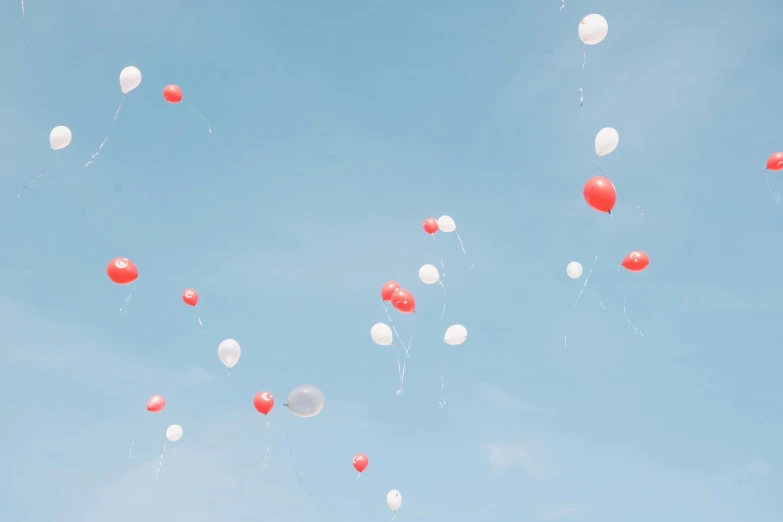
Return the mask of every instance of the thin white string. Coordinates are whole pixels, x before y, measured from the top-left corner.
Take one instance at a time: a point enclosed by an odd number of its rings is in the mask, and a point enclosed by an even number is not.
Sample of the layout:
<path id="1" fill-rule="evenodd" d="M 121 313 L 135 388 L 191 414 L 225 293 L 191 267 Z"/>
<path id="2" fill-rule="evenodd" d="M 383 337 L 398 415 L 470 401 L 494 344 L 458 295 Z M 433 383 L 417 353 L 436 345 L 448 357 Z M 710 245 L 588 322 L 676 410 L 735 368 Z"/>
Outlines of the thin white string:
<path id="1" fill-rule="evenodd" d="M 616 194 L 623 202 L 625 204 L 629 206 L 633 206 L 636 214 L 640 216 L 644 216 L 642 207 L 630 204 L 621 194 Z M 598 156 L 596 156 L 596 165 L 602 177 L 606 178 L 608 180 L 601 167 L 598 160 Z"/>
<path id="2" fill-rule="evenodd" d="M 394 514 L 390 522 L 393 522 L 395 519 L 397 515 L 397 511 L 396 510 L 393 512 Z"/>
<path id="3" fill-rule="evenodd" d="M 583 75 L 586 63 L 586 45 L 583 45 L 583 62 L 580 73 L 580 77 L 582 78 L 582 83 L 580 83 L 579 92 L 580 90 L 580 108 L 583 104 L 584 97 L 583 82 Z"/>
<path id="4" fill-rule="evenodd" d="M 107 141 L 109 137 L 111 130 L 114 126 L 116 122 L 117 118 L 124 103 L 125 98 L 127 94 L 123 94 L 121 102 L 116 112 L 110 128 L 109 132 L 100 145 L 98 151 L 92 155 L 91 159 L 85 164 L 85 168 L 88 168 L 99 154 Z"/>
<path id="5" fill-rule="evenodd" d="M 205 400 L 221 388 L 226 384 L 231 375 L 231 369 L 229 369 L 226 376 L 219 385 L 218 385 L 214 388 L 208 393 L 206 395 L 202 401 Z M 182 412 L 186 407 L 184 406 L 177 410 L 177 412 Z"/>
<path id="6" fill-rule="evenodd" d="M 431 234 L 431 236 L 436 245 L 436 247 L 440 260 L 440 261 L 442 272 L 441 276 L 446 278 L 446 271 L 445 267 L 442 253 L 438 242 L 435 236 L 435 234 Z"/>
<path id="7" fill-rule="evenodd" d="M 161 453 L 158 465 L 156 472 L 155 477 L 152 483 L 154 484 L 157 482 L 160 470 L 161 470 L 163 464 L 163 460 L 165 453 L 166 448 L 166 444 L 164 442 L 162 453 Z"/>
<path id="8" fill-rule="evenodd" d="M 443 327 L 444 323 L 444 319 L 447 302 L 447 293 L 444 284 L 439 278 L 438 282 L 442 288 L 444 296 L 444 302 L 442 310 L 441 318 L 440 323 L 441 321 L 441 327 Z"/>
<path id="9" fill-rule="evenodd" d="M 25 14 L 25 7 L 24 0 L 21 1 L 22 14 L 22 18 L 24 18 Z"/>
<path id="10" fill-rule="evenodd" d="M 398 387 L 395 395 L 401 395 L 402 391 L 401 387 L 402 377 L 402 369 L 399 357 L 396 348 L 393 343 L 391 347 L 394 353 L 397 362 L 398 374 Z M 405 343 L 402 340 L 397 331 L 388 309 L 385 303 L 386 302 L 382 302 L 386 315 L 391 325 L 393 331 L 398 341 L 403 348 L 405 347 Z"/>
<path id="11" fill-rule="evenodd" d="M 267 415 L 266 417 L 266 422 L 265 433 L 267 446 L 263 462 L 263 467 L 266 468 L 269 454 L 270 450 L 269 424 L 269 420 Z"/>
<path id="12" fill-rule="evenodd" d="M 441 373 L 440 377 L 441 383 L 441 397 L 438 404 L 442 407 L 446 406 L 444 386 L 445 388 L 445 378 L 444 380 L 445 372 L 445 347 L 441 347 Z"/>
<path id="13" fill-rule="evenodd" d="M 462 240 L 458 232 L 455 232 L 456 235 L 460 244 L 461 248 L 465 258 L 468 263 L 469 269 L 473 270 L 474 266 L 474 265 L 469 262 L 467 254 Z"/>
<path id="14" fill-rule="evenodd" d="M 416 329 L 416 324 L 415 313 L 414 315 L 414 321 L 413 332 L 410 337 L 408 345 L 405 348 L 405 357 L 403 361 L 402 371 L 400 381 L 400 386 L 398 394 L 399 396 L 402 392 L 407 362 L 410 357 L 409 353 Z"/>
<path id="15" fill-rule="evenodd" d="M 642 338 L 645 334 L 629 320 L 627 313 L 626 304 L 626 298 L 625 285 L 621 278 L 621 284 L 623 288 L 624 299 L 623 300 L 623 310 L 624 316 L 627 322 L 633 329 L 635 334 L 639 334 Z M 619 278 L 619 271 L 623 264 L 619 264 L 617 268 L 617 273 Z"/>
<path id="16" fill-rule="evenodd" d="M 46 171 L 48 167 L 52 160 L 54 154 L 54 150 L 52 150 L 52 153 L 44 166 L 42 170 L 37 177 L 23 187 L 19 192 L 15 198 L 20 199 L 23 192 L 29 187 L 36 183 L 42 176 Z"/>
<path id="17" fill-rule="evenodd" d="M 136 427 L 135 425 L 134 431 L 133 438 L 129 447 L 128 453 L 128 457 L 129 459 L 133 459 L 134 458 L 132 453 L 135 443 L 136 439 L 136 435 L 138 431 L 142 416 L 145 412 L 141 412 L 137 418 Z"/>
<path id="18" fill-rule="evenodd" d="M 562 11 L 564 9 L 565 5 L 565 0 L 561 0 L 562 4 L 559 9 L 559 11 Z"/>
<path id="19" fill-rule="evenodd" d="M 200 316 L 197 316 L 198 322 L 200 326 L 202 329 L 203 333 L 205 333 L 206 335 L 207 332 L 204 327 L 201 319 Z"/>
<path id="20" fill-rule="evenodd" d="M 766 168 L 761 170 L 767 170 L 765 177 L 766 185 L 771 195 L 776 198 L 776 204 L 779 204 L 780 200 L 780 196 L 779 196 L 774 192 L 773 191 L 769 183 L 769 175 L 770 171 Z"/>
<path id="21" fill-rule="evenodd" d="M 288 445 L 289 453 L 289 460 L 296 477 L 302 488 L 305 491 L 312 501 L 315 507 L 319 517 L 319 519 L 323 520 L 321 511 L 318 503 L 315 498 L 309 490 L 305 485 L 299 473 L 294 461 L 294 457 L 290 440 L 287 430 L 283 425 L 284 434 Z"/>
<path id="22" fill-rule="evenodd" d="M 133 292 L 135 291 L 138 279 L 137 279 L 132 288 L 128 296 L 126 297 L 124 305 L 124 310 L 122 307 L 120 310 L 123 314 L 127 314 L 127 312 L 130 299 L 131 300 Z"/>
<path id="23" fill-rule="evenodd" d="M 200 118 L 208 124 L 208 131 L 211 135 L 212 131 L 211 126 L 208 120 L 195 110 L 191 105 L 187 105 L 188 108 L 193 112 Z"/>

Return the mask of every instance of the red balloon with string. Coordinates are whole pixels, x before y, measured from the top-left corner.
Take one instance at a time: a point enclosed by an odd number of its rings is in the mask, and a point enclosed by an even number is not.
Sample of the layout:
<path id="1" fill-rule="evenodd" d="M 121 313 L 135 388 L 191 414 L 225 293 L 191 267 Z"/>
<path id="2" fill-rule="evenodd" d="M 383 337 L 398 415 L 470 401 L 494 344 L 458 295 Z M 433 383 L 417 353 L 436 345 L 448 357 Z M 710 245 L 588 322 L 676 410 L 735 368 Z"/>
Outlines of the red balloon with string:
<path id="1" fill-rule="evenodd" d="M 366 455 L 361 453 L 357 453 L 353 458 L 353 466 L 357 472 L 361 473 L 367 468 L 369 461 Z"/>
<path id="2" fill-rule="evenodd" d="M 165 399 L 160 395 L 154 395 L 149 398 L 147 402 L 146 409 L 150 412 L 154 413 L 158 413 L 162 411 L 165 407 L 166 403 Z"/>
<path id="3" fill-rule="evenodd" d="M 594 209 L 600 212 L 610 213 L 616 202 L 617 197 L 615 187 L 606 177 L 600 176 L 595 176 L 587 181 L 583 190 L 584 198 L 588 204 Z"/>
<path id="4" fill-rule="evenodd" d="M 622 266 L 629 271 L 634 272 L 640 272 L 646 269 L 650 262 L 648 254 L 642 251 L 634 251 L 625 256 L 622 262 Z"/>
<path id="5" fill-rule="evenodd" d="M 113 283 L 120 285 L 126 285 L 135 281 L 138 277 L 138 271 L 133 262 L 126 258 L 114 258 L 108 263 L 106 271 L 109 278 Z"/>
<path id="6" fill-rule="evenodd" d="M 408 314 L 415 312 L 415 300 L 412 294 L 407 290 L 399 288 L 391 295 L 391 302 L 394 308 L 400 312 Z"/>
<path id="7" fill-rule="evenodd" d="M 400 288 L 399 284 L 393 281 L 389 281 L 382 286 L 381 294 L 383 301 L 390 301 L 394 292 Z"/>
<path id="8" fill-rule="evenodd" d="M 766 166 L 766 170 L 778 171 L 783 170 L 783 152 L 776 152 L 769 157 Z"/>
<path id="9" fill-rule="evenodd" d="M 198 293 L 193 289 L 189 289 L 184 290 L 182 294 L 182 298 L 183 302 L 189 306 L 194 307 L 196 306 L 198 301 L 199 297 Z"/>
<path id="10" fill-rule="evenodd" d="M 183 96 L 181 89 L 177 85 L 171 84 L 164 88 L 163 92 L 163 96 L 166 101 L 172 104 L 176 104 L 182 102 Z"/>
<path id="11" fill-rule="evenodd" d="M 268 415 L 274 407 L 274 399 L 271 393 L 267 392 L 260 392 L 255 395 L 253 402 L 255 408 L 260 414 Z"/>
<path id="12" fill-rule="evenodd" d="M 428 234 L 432 235 L 436 233 L 439 229 L 437 221 L 435 218 L 430 217 L 424 220 L 423 227 L 424 231 Z"/>

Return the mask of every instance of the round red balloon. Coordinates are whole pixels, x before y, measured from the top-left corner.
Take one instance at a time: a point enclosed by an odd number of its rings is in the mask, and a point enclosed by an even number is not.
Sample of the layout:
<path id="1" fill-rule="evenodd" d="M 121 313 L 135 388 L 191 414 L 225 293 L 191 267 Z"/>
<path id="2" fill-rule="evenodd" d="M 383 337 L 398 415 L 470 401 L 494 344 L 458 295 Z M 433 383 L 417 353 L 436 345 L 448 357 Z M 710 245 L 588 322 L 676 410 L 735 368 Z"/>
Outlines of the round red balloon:
<path id="1" fill-rule="evenodd" d="M 602 176 L 595 176 L 587 181 L 583 189 L 584 198 L 589 205 L 596 210 L 602 212 L 610 213 L 616 202 L 617 197 L 615 188 L 611 182 L 606 178 Z"/>
<path id="2" fill-rule="evenodd" d="M 437 220 L 431 217 L 424 220 L 423 227 L 425 232 L 431 235 L 437 232 L 439 229 Z"/>
<path id="3" fill-rule="evenodd" d="M 138 272 L 133 262 L 126 258 L 114 258 L 108 263 L 106 271 L 109 279 L 116 284 L 122 285 L 126 285 L 135 281 L 138 277 Z"/>
<path id="4" fill-rule="evenodd" d="M 622 266 L 628 270 L 634 272 L 639 272 L 645 270 L 648 266 L 650 262 L 649 256 L 644 251 L 635 251 L 628 254 L 622 261 Z"/>
<path id="5" fill-rule="evenodd" d="M 353 467 L 361 474 L 367 467 L 369 462 L 367 456 L 361 453 L 357 453 L 353 458 Z"/>
<path id="6" fill-rule="evenodd" d="M 198 293 L 193 289 L 186 289 L 182 294 L 182 298 L 185 304 L 195 307 L 198 301 L 199 297 Z"/>
<path id="7" fill-rule="evenodd" d="M 273 409 L 274 405 L 274 399 L 272 395 L 268 392 L 260 392 L 255 395 L 253 402 L 254 406 L 259 413 L 266 415 Z"/>
<path id="8" fill-rule="evenodd" d="M 164 398 L 159 395 L 153 395 L 148 399 L 146 407 L 149 412 L 156 413 L 161 412 L 165 408 L 166 402 Z"/>
<path id="9" fill-rule="evenodd" d="M 783 170 L 783 152 L 776 152 L 770 156 L 767 162 L 766 169 L 775 171 Z"/>
<path id="10" fill-rule="evenodd" d="M 409 291 L 399 288 L 392 293 L 391 302 L 395 309 L 403 313 L 413 313 L 415 310 L 415 301 L 413 296 Z"/>
<path id="11" fill-rule="evenodd" d="M 183 95 L 181 89 L 177 86 L 172 84 L 165 87 L 163 91 L 163 95 L 165 100 L 170 103 L 174 104 L 182 102 Z"/>
<path id="12" fill-rule="evenodd" d="M 381 294 L 383 301 L 390 301 L 394 292 L 401 287 L 399 284 L 393 281 L 389 281 L 382 286 Z"/>

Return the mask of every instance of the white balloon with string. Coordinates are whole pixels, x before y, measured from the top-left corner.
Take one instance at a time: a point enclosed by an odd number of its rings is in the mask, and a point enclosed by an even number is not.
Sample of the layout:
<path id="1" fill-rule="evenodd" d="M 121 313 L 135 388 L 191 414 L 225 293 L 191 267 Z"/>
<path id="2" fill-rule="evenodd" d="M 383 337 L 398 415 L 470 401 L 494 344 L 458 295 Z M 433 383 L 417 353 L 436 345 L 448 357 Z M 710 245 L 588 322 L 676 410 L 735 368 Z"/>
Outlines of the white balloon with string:
<path id="1" fill-rule="evenodd" d="M 566 272 L 569 278 L 576 279 L 580 278 L 583 273 L 583 269 L 582 265 L 578 262 L 573 261 L 568 264 L 566 268 Z"/>
<path id="2" fill-rule="evenodd" d="M 447 328 L 444 334 L 444 343 L 454 347 L 460 345 L 467 339 L 467 329 L 462 325 L 456 324 Z M 438 404 L 442 407 L 446 405 L 445 396 L 445 351 L 442 347 L 441 352 L 441 397 Z"/>
<path id="3" fill-rule="evenodd" d="M 170 442 L 177 442 L 182 438 L 183 434 L 183 430 L 181 426 L 175 424 L 168 427 L 165 433 L 166 440 Z M 153 484 L 157 483 L 160 471 L 163 465 L 163 461 L 166 449 L 166 444 L 164 441 L 163 448 L 162 453 L 161 453 L 153 482 Z"/>
<path id="4" fill-rule="evenodd" d="M 61 150 L 69 146 L 72 140 L 72 132 L 67 126 L 57 126 L 50 131 L 49 140 L 52 154 L 38 175 L 31 181 L 24 186 L 19 192 L 16 197 L 17 199 L 21 199 L 22 193 L 29 187 L 36 183 L 46 171 L 54 155 L 55 151 Z"/>
<path id="5" fill-rule="evenodd" d="M 424 284 L 431 285 L 437 283 L 439 283 L 442 289 L 444 297 L 444 303 L 442 308 L 441 321 L 441 325 L 442 327 L 447 303 L 447 293 L 444 285 L 440 278 L 439 270 L 433 264 L 424 264 L 419 270 L 419 278 Z"/>
<path id="6" fill-rule="evenodd" d="M 608 23 L 604 17 L 598 14 L 590 14 L 582 19 L 578 27 L 578 35 L 584 46 L 591 45 L 595 45 L 601 43 L 606 37 L 608 33 Z M 580 74 L 583 73 L 586 63 L 586 49 L 583 49 L 583 62 Z M 584 93 L 583 86 L 580 84 L 580 106 L 582 106 L 584 98 Z"/>
<path id="7" fill-rule="evenodd" d="M 454 232 L 460 244 L 460 246 L 469 268 L 471 269 L 475 266 L 469 263 L 468 258 L 464 244 L 462 239 L 458 232 L 456 232 L 457 227 L 455 222 L 453 218 L 446 215 L 444 215 L 437 219 L 439 230 L 445 233 L 450 233 Z"/>
<path id="8" fill-rule="evenodd" d="M 396 517 L 398 511 L 401 506 L 402 498 L 400 492 L 396 490 L 392 490 L 387 493 L 386 502 L 387 500 L 387 506 L 392 510 L 394 514 L 391 520 L 393 521 Z"/>

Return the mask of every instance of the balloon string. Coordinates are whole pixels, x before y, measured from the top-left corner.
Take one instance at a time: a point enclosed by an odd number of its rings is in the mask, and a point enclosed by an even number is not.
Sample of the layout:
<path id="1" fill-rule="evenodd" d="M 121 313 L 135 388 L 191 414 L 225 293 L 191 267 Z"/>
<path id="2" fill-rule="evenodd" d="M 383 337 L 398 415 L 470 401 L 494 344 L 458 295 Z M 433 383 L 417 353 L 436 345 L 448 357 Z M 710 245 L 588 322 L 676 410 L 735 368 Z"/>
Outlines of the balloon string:
<path id="1" fill-rule="evenodd" d="M 52 153 L 44 166 L 42 170 L 37 177 L 23 187 L 19 192 L 15 198 L 20 199 L 23 192 L 29 187 L 37 182 L 45 172 L 50 164 L 54 154 L 54 150 L 52 150 Z"/>
<path id="2" fill-rule="evenodd" d="M 270 450 L 269 424 L 269 422 L 268 415 L 266 421 L 265 433 L 267 446 L 263 462 L 263 467 L 266 468 L 269 454 Z"/>
<path id="3" fill-rule="evenodd" d="M 627 322 L 633 329 L 635 334 L 639 334 L 642 338 L 644 335 L 644 333 L 630 321 L 627 314 L 626 301 L 625 285 L 621 278 L 621 284 L 623 288 L 624 299 L 623 300 L 623 310 L 624 316 Z M 619 264 L 617 268 L 617 273 L 619 278 L 619 271 L 623 264 Z"/>
<path id="4" fill-rule="evenodd" d="M 206 394 L 202 400 L 202 401 L 205 400 L 218 390 L 224 386 L 227 382 L 231 375 L 231 370 L 230 368 L 226 376 L 220 384 L 214 388 L 208 393 Z M 177 410 L 177 412 L 182 412 L 187 407 L 182 407 Z"/>
<path id="5" fill-rule="evenodd" d="M 440 246 L 435 236 L 435 234 L 431 234 L 431 236 L 436 245 L 436 248 L 438 252 L 439 258 L 440 256 L 440 261 L 442 272 L 441 276 L 446 278 L 446 271 L 443 258 L 442 252 L 440 248 Z"/>
<path id="6" fill-rule="evenodd" d="M 559 11 L 562 11 L 564 9 L 565 5 L 565 0 L 561 0 L 562 4 L 559 9 Z"/>
<path id="7" fill-rule="evenodd" d="M 395 519 L 397 515 L 397 511 L 395 509 L 394 514 L 390 522 L 393 522 Z"/>
<path id="8" fill-rule="evenodd" d="M 201 319 L 200 316 L 197 316 L 198 322 L 200 326 L 202 329 L 203 333 L 205 333 L 206 335 L 207 332 L 204 327 Z"/>
<path id="9" fill-rule="evenodd" d="M 133 459 L 134 458 L 132 453 L 136 440 L 136 435 L 138 431 L 141 420 L 143 413 L 142 411 L 137 418 L 137 421 L 134 430 L 133 438 L 129 447 L 128 453 L 128 457 L 129 459 Z"/>
<path id="10" fill-rule="evenodd" d="M 455 232 L 458 239 L 464 256 L 468 265 L 469 269 L 473 269 L 474 265 L 469 263 L 467 254 L 462 240 L 458 232 Z"/>
<path id="11" fill-rule="evenodd" d="M 580 73 L 580 77 L 582 78 L 582 83 L 580 83 L 579 92 L 580 90 L 580 108 L 583 104 L 584 97 L 583 82 L 583 76 L 586 63 L 586 46 L 583 45 L 583 62 Z"/>
<path id="12" fill-rule="evenodd" d="M 21 1 L 22 14 L 22 18 L 24 18 L 25 14 L 25 9 L 24 0 Z"/>
<path id="13" fill-rule="evenodd" d="M 412 333 L 407 346 L 403 345 L 405 348 L 405 357 L 404 357 L 402 369 L 400 381 L 400 386 L 398 391 L 398 395 L 401 395 L 402 393 L 407 362 L 411 355 L 409 355 L 412 342 L 413 341 L 416 329 L 415 318 L 414 314 L 414 322 L 413 333 Z"/>
<path id="14" fill-rule="evenodd" d="M 124 304 L 125 307 L 120 309 L 120 311 L 124 314 L 128 313 L 127 312 L 129 303 L 136 288 L 137 282 L 134 282 L 134 284 L 129 294 L 126 298 Z"/>
<path id="15" fill-rule="evenodd" d="M 635 211 L 637 215 L 642 216 L 644 215 L 641 207 L 634 205 L 630 204 L 622 195 L 618 194 L 618 196 L 623 202 L 625 204 L 629 206 L 633 206 Z M 598 157 L 596 157 L 596 165 L 602 177 L 608 180 L 601 167 L 598 160 Z"/>
<path id="16" fill-rule="evenodd" d="M 402 382 L 402 371 L 399 357 L 396 348 L 392 343 L 391 347 L 397 360 L 398 376 L 399 381 L 398 386 L 396 393 L 399 396 L 402 392 L 400 383 Z M 382 304 L 393 331 L 398 341 L 404 348 L 405 344 L 402 340 L 395 326 L 385 302 L 382 302 Z"/>
<path id="17" fill-rule="evenodd" d="M 446 311 L 447 301 L 447 293 L 444 285 L 443 283 L 439 278 L 438 282 L 442 288 L 444 296 L 444 302 L 442 310 L 441 319 L 441 327 L 443 327 L 444 323 L 445 309 Z"/>
<path id="18" fill-rule="evenodd" d="M 779 204 L 780 198 L 772 189 L 769 183 L 769 170 L 765 168 L 761 170 L 767 170 L 765 177 L 766 185 L 771 195 L 776 198 L 776 204 Z"/>
<path id="19" fill-rule="evenodd" d="M 604 310 L 605 312 L 606 308 L 599 297 L 595 294 L 592 290 L 588 289 L 588 293 L 589 291 L 595 298 L 598 302 L 602 309 L 603 312 Z"/>
<path id="20" fill-rule="evenodd" d="M 166 444 L 164 442 L 163 448 L 156 471 L 155 477 L 152 483 L 154 484 L 157 482 L 160 470 L 161 470 L 163 464 L 163 460 L 165 453 L 166 448 Z"/>
<path id="21" fill-rule="evenodd" d="M 358 473 L 357 476 L 357 482 L 361 476 L 361 473 Z"/>
<path id="22" fill-rule="evenodd" d="M 98 151 L 92 155 L 91 159 L 85 164 L 85 168 L 88 168 L 99 154 L 107 141 L 109 137 L 111 130 L 114 126 L 116 122 L 117 118 L 124 103 L 125 97 L 126 99 L 126 94 L 123 94 L 121 102 L 116 112 L 110 128 L 109 132 L 100 145 Z"/>
<path id="23" fill-rule="evenodd" d="M 441 397 L 439 401 L 439 406 L 444 407 L 446 403 L 445 398 L 445 394 L 444 389 L 445 385 L 444 381 L 445 371 L 445 350 L 442 346 L 441 351 L 441 373 L 440 377 L 441 383 Z"/>
<path id="24" fill-rule="evenodd" d="M 289 453 L 289 458 L 291 465 L 296 477 L 302 488 L 305 491 L 312 501 L 315 507 L 319 517 L 319 519 L 323 520 L 321 511 L 315 498 L 309 490 L 305 485 L 298 471 L 294 461 L 294 457 L 290 440 L 287 430 L 284 425 L 283 428 L 284 434 L 288 445 Z"/>
<path id="25" fill-rule="evenodd" d="M 212 131 L 211 126 L 207 119 L 205 118 L 199 113 L 190 105 L 187 105 L 188 108 L 200 118 L 207 123 L 208 127 L 208 131 L 211 135 Z"/>

